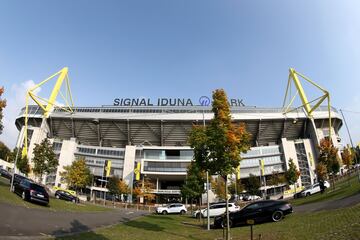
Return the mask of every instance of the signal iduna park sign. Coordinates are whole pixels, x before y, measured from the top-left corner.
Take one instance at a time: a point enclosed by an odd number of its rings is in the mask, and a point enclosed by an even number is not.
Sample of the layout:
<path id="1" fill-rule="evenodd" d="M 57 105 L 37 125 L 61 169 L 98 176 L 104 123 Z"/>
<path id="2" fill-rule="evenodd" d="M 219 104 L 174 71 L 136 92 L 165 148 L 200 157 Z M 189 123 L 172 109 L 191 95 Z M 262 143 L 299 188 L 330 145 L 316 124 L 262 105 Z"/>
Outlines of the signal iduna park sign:
<path id="1" fill-rule="evenodd" d="M 150 98 L 115 98 L 113 101 L 113 106 L 208 106 L 211 104 L 211 100 L 209 97 L 205 96 L 201 96 L 198 101 L 193 101 L 192 99 L 188 98 L 158 98 L 154 100 Z M 234 99 L 229 99 L 229 105 L 232 106 L 245 106 L 242 99 L 232 98 Z"/>

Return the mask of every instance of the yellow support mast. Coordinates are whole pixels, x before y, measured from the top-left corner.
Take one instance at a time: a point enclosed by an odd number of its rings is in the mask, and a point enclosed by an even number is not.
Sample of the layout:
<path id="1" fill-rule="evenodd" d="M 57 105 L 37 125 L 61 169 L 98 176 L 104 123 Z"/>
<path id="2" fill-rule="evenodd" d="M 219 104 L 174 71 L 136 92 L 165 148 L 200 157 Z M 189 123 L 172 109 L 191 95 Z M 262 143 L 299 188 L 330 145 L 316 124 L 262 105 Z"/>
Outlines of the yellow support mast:
<path id="1" fill-rule="evenodd" d="M 303 107 L 308 117 L 313 118 L 312 113 L 323 103 L 326 98 L 327 100 L 327 104 L 329 121 L 329 140 L 331 141 L 332 132 L 331 129 L 332 125 L 331 120 L 331 113 L 330 96 L 329 92 L 304 75 L 298 72 L 294 69 L 290 67 L 289 72 L 288 82 L 284 99 L 283 106 L 284 110 L 284 114 L 292 111 L 295 109 L 291 109 L 293 102 L 298 94 L 301 100 L 302 105 L 296 109 Z M 322 96 L 309 102 L 301 82 L 300 79 L 302 79 L 308 82 L 324 93 Z M 291 97 L 291 83 L 293 82 L 297 90 L 295 95 Z M 286 104 L 288 96 L 291 98 L 288 104 Z M 316 103 L 313 106 L 309 105 L 312 103 Z"/>
<path id="2" fill-rule="evenodd" d="M 74 105 L 70 87 L 70 81 L 68 75 L 68 69 L 69 68 L 65 67 L 59 71 L 28 90 L 26 94 L 25 119 L 24 140 L 24 144 L 22 152 L 22 157 L 27 156 L 28 150 L 28 138 L 27 131 L 28 133 L 29 103 L 29 97 L 43 110 L 43 119 L 48 119 L 49 115 L 55 106 L 63 109 L 68 112 L 72 113 Z M 51 80 L 57 77 L 57 79 L 49 98 L 47 99 L 41 97 L 36 94 L 36 90 L 43 85 Z M 65 102 L 65 107 L 56 105 L 56 99 L 59 94 Z M 65 89 L 66 93 L 65 98 L 62 93 L 61 88 L 63 85 L 65 79 Z"/>

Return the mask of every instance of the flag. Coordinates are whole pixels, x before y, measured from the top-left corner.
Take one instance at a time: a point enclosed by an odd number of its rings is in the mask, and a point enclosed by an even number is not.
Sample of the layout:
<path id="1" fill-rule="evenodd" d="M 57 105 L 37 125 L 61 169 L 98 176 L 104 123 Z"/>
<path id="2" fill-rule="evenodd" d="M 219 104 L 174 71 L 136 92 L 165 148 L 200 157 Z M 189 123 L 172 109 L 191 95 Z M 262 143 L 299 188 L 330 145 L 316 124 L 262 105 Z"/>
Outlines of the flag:
<path id="1" fill-rule="evenodd" d="M 138 181 L 140 180 L 140 173 L 141 167 L 140 162 L 138 162 L 136 168 L 134 170 L 135 176 L 135 180 Z"/>
<path id="2" fill-rule="evenodd" d="M 264 176 L 265 171 L 264 160 L 262 159 L 260 160 L 259 161 L 260 168 L 261 172 L 261 175 Z"/>
<path id="3" fill-rule="evenodd" d="M 105 177 L 109 177 L 110 175 L 111 166 L 112 162 L 109 160 L 105 160 L 104 169 L 104 175 Z"/>
<path id="4" fill-rule="evenodd" d="M 236 175 L 238 181 L 240 178 L 240 163 L 236 170 Z"/>

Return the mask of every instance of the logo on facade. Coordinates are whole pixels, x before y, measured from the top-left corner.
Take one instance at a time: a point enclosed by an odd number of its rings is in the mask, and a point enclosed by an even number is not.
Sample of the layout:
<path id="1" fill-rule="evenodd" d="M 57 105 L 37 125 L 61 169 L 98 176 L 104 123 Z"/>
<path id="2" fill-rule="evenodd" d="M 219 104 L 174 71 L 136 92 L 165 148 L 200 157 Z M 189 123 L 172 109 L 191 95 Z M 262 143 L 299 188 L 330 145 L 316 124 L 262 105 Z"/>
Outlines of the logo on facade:
<path id="1" fill-rule="evenodd" d="M 201 106 L 209 106 L 211 101 L 209 100 L 211 99 L 206 96 L 202 96 L 199 98 L 199 102 Z"/>

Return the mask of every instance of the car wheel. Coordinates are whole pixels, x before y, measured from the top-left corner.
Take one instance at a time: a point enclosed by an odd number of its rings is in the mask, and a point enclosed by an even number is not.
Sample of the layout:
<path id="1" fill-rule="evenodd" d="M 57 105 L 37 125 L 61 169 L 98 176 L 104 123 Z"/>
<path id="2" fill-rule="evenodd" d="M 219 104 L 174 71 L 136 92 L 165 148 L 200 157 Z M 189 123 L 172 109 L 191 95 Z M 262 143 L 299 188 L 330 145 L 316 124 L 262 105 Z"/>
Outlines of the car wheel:
<path id="1" fill-rule="evenodd" d="M 185 212 L 186 211 L 182 210 L 180 212 L 181 215 L 185 214 Z"/>
<path id="2" fill-rule="evenodd" d="M 55 196 L 58 200 L 60 197 L 59 195 L 55 195 Z"/>
<path id="3" fill-rule="evenodd" d="M 275 222 L 281 221 L 283 217 L 283 212 L 281 211 L 275 211 L 272 215 L 272 220 Z"/>
<path id="4" fill-rule="evenodd" d="M 27 201 L 26 200 L 26 193 L 23 191 L 21 196 L 23 200 Z"/>
<path id="5" fill-rule="evenodd" d="M 76 199 L 73 199 L 72 202 L 75 203 L 76 203 Z"/>
<path id="6" fill-rule="evenodd" d="M 162 215 L 167 215 L 167 211 L 162 211 Z"/>
<path id="7" fill-rule="evenodd" d="M 226 220 L 227 219 L 223 219 L 221 225 L 222 228 L 226 228 L 227 227 Z M 233 225 L 233 223 L 231 219 L 230 218 L 229 221 L 229 225 L 231 229 Z"/>
<path id="8" fill-rule="evenodd" d="M 311 194 L 308 192 L 306 195 L 306 196 L 310 196 Z"/>

